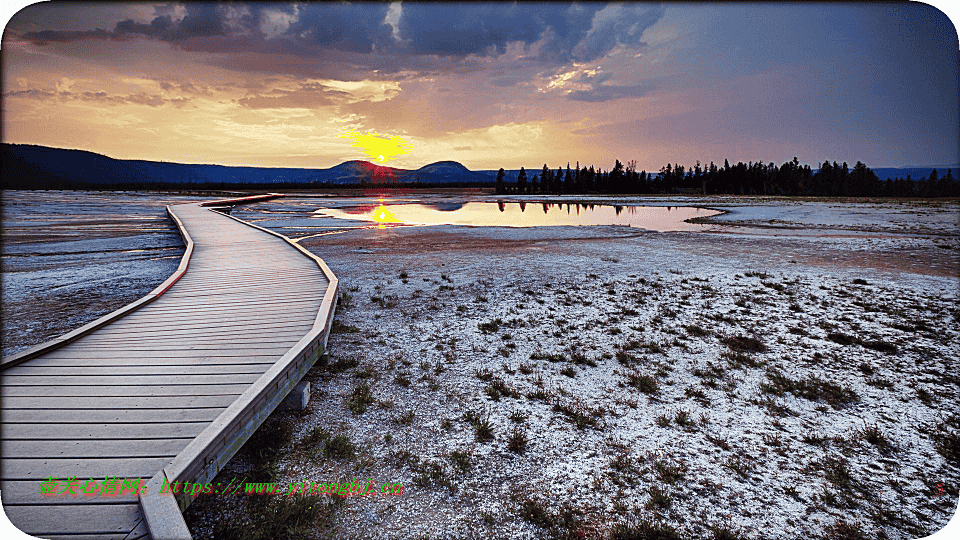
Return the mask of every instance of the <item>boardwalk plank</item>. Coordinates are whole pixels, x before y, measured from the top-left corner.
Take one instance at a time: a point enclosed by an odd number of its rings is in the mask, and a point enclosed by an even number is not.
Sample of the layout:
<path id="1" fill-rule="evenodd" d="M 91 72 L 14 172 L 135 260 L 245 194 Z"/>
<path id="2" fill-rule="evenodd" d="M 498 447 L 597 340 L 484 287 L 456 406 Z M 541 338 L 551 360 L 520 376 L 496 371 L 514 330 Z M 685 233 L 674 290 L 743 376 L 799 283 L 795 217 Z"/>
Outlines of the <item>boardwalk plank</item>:
<path id="1" fill-rule="evenodd" d="M 50 478 L 43 479 L 21 480 L 6 480 L 0 481 L 0 487 L 4 500 L 15 500 L 17 505 L 75 505 L 90 504 L 94 505 L 109 504 L 126 504 L 137 503 L 136 489 L 128 490 L 124 493 L 120 493 L 116 495 L 107 495 L 100 493 L 91 495 L 85 494 L 73 496 L 68 493 L 61 494 L 58 492 L 67 490 L 66 478 L 53 477 L 57 484 L 56 494 L 40 494 L 40 483 Z M 141 486 L 150 478 L 142 478 Z M 131 482 L 135 482 L 136 478 L 130 477 Z M 95 479 L 99 484 L 99 479 Z"/>
<path id="2" fill-rule="evenodd" d="M 189 422 L 212 421 L 226 408 L 214 407 L 215 408 L 157 409 L 115 409 L 111 410 L 101 409 L 29 409 L 11 410 L 5 415 L 4 422 L 11 423 L 48 424 L 77 423 L 146 423 L 169 422 Z M 170 405 L 176 404 L 176 398 L 170 398 Z M 63 399 L 63 405 L 68 405 L 69 400 Z"/>
<path id="3" fill-rule="evenodd" d="M 7 396 L 33 396 L 37 397 L 48 396 L 70 397 L 131 396 L 184 396 L 241 395 L 250 384 L 212 384 L 149 386 L 126 386 L 122 388 L 102 385 L 98 386 L 88 385 L 66 386 L 11 386 L 2 388 L 2 393 Z"/>
<path id="4" fill-rule="evenodd" d="M 129 533 L 141 517 L 138 504 L 103 504 L 24 506 L 9 505 L 4 501 L 4 510 L 12 523 L 20 530 L 35 536 L 48 537 L 53 534 L 65 534 L 69 533 L 95 535 L 100 539 L 104 535 L 114 533 Z"/>
<path id="5" fill-rule="evenodd" d="M 171 461 L 171 456 L 138 458 L 132 457 L 110 458 L 5 458 L 2 474 L 3 480 L 43 480 L 49 477 L 62 478 L 103 479 L 107 477 L 132 478 L 147 478 Z"/>
<path id="6" fill-rule="evenodd" d="M 252 383 L 260 377 L 259 373 L 247 374 L 235 374 L 177 375 L 106 376 L 63 376 L 55 378 L 55 385 L 60 386 L 100 386 L 105 385 L 117 387 L 124 386 L 153 386 L 205 384 L 206 385 Z M 4 376 L 1 387 L 5 390 L 11 386 L 27 386 L 36 385 L 49 386 L 51 381 L 28 376 L 13 375 Z M 123 389 L 118 388 L 116 393 L 122 393 Z"/>
<path id="7" fill-rule="evenodd" d="M 0 422 L 0 438 L 11 440 L 50 440 L 59 441 L 69 439 L 97 439 L 110 440 L 133 439 L 164 439 L 190 437 L 196 437 L 209 422 L 179 423 L 128 424 L 21 424 Z"/>
<path id="8" fill-rule="evenodd" d="M 44 377 L 67 375 L 97 376 L 102 375 L 159 375 L 180 374 L 184 372 L 183 366 L 159 366 L 155 365 L 133 366 L 86 366 L 82 367 L 58 366 L 37 366 L 30 364 L 12 368 L 3 373 L 5 377 L 13 375 Z M 189 372 L 193 375 L 235 373 L 263 373 L 272 363 L 219 365 L 191 366 Z"/>
<path id="9" fill-rule="evenodd" d="M 130 351 L 125 349 L 103 350 L 92 349 L 80 350 L 75 349 L 68 345 L 43 356 L 50 358 L 81 358 L 104 359 L 135 358 L 171 358 L 214 357 L 231 357 L 238 358 L 248 356 L 252 353 L 263 356 L 273 356 L 278 358 L 288 351 L 290 347 L 285 347 L 237 349 L 196 348 L 191 350 L 178 350 Z"/>
<path id="10" fill-rule="evenodd" d="M 4 458 L 41 458 L 148 457 L 173 456 L 185 447 L 191 439 L 187 438 L 172 439 L 89 440 L 67 440 L 52 442 L 48 440 L 2 440 L 0 444 Z"/>
<path id="11" fill-rule="evenodd" d="M 147 358 L 140 357 L 122 358 L 104 358 L 100 357 L 74 358 L 49 358 L 43 357 L 32 360 L 29 365 L 42 366 L 139 366 L 143 365 L 152 366 L 188 366 L 261 364 L 266 359 L 270 359 L 270 364 L 277 359 L 276 355 L 262 355 L 258 354 L 241 357 L 211 357 L 207 356 L 194 358 L 165 358 L 161 357 Z M 195 363 L 191 364 L 192 359 Z"/>

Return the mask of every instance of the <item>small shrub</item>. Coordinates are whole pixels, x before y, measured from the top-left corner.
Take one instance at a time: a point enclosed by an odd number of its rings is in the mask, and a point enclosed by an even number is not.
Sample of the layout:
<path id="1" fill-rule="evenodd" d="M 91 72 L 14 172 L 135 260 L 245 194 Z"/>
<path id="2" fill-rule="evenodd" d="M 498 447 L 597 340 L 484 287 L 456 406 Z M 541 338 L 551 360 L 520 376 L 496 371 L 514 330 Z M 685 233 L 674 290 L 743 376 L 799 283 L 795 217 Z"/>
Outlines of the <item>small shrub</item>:
<path id="1" fill-rule="evenodd" d="M 877 424 L 870 426 L 866 426 L 858 431 L 857 435 L 860 439 L 873 445 L 883 452 L 887 452 L 893 449 L 893 445 L 887 438 L 879 428 Z"/>
<path id="2" fill-rule="evenodd" d="M 348 409 L 357 414 L 362 414 L 367 410 L 368 406 L 376 402 L 376 399 L 373 397 L 371 388 L 365 381 L 355 386 L 348 401 Z"/>
<path id="3" fill-rule="evenodd" d="M 933 434 L 934 445 L 936 450 L 950 463 L 954 465 L 960 465 L 960 415 L 952 415 L 939 424 Z"/>
<path id="4" fill-rule="evenodd" d="M 844 346 L 856 344 L 860 342 L 859 338 L 838 332 L 832 332 L 827 334 L 827 337 L 829 340 Z"/>
<path id="5" fill-rule="evenodd" d="M 684 537 L 673 527 L 667 524 L 659 522 L 641 519 L 627 524 L 616 524 L 612 529 L 612 540 L 680 540 Z"/>
<path id="6" fill-rule="evenodd" d="M 664 510 L 669 509 L 673 502 L 673 498 L 669 496 L 666 490 L 657 486 L 650 486 L 649 490 L 650 499 L 645 506 L 648 509 L 655 509 Z"/>
<path id="7" fill-rule="evenodd" d="M 627 372 L 628 385 L 643 393 L 650 394 L 656 394 L 658 391 L 658 384 L 656 379 L 648 375 L 644 375 L 637 372 Z"/>
<path id="8" fill-rule="evenodd" d="M 333 334 L 342 333 L 359 333 L 360 329 L 355 326 L 343 324 L 342 322 L 336 319 L 332 323 L 330 332 Z"/>
<path id="9" fill-rule="evenodd" d="M 827 455 L 821 463 L 821 466 L 825 472 L 826 479 L 839 488 L 846 491 L 853 487 L 854 482 L 849 469 L 845 460 L 841 458 L 835 458 Z"/>
<path id="10" fill-rule="evenodd" d="M 698 325 L 693 324 L 685 326 L 685 328 L 689 335 L 696 337 L 701 337 L 710 335 L 710 333 Z"/>
<path id="11" fill-rule="evenodd" d="M 450 453 L 450 459 L 456 469 L 463 473 L 467 473 L 471 470 L 473 465 L 472 460 L 472 456 L 469 452 L 457 450 Z"/>
<path id="12" fill-rule="evenodd" d="M 579 429 L 584 429 L 588 426 L 597 426 L 597 416 L 602 416 L 602 411 L 590 411 L 588 408 L 577 403 L 570 404 L 557 400 L 553 405 L 552 410 L 563 415 L 565 419 L 572 423 Z"/>
<path id="13" fill-rule="evenodd" d="M 741 352 L 726 351 L 721 356 L 729 362 L 734 367 L 740 367 L 745 366 L 753 368 L 757 368 L 763 366 L 762 362 L 752 357 Z"/>
<path id="14" fill-rule="evenodd" d="M 501 318 L 497 318 L 485 323 L 478 323 L 478 327 L 482 333 L 496 333 L 503 322 Z"/>
<path id="15" fill-rule="evenodd" d="M 561 369 L 559 373 L 568 377 L 573 378 L 576 376 L 576 371 L 573 367 L 568 366 L 562 369 Z"/>
<path id="16" fill-rule="evenodd" d="M 317 426 L 308 433 L 301 442 L 301 445 L 307 447 L 320 447 L 330 438 L 330 434 L 321 426 Z"/>
<path id="17" fill-rule="evenodd" d="M 754 464 L 752 458 L 738 454 L 730 457 L 727 461 L 725 465 L 730 469 L 744 478 L 748 478 L 750 473 L 754 471 Z"/>
<path id="18" fill-rule="evenodd" d="M 682 427 L 690 427 L 694 425 L 694 421 L 693 421 L 689 412 L 682 410 L 678 410 L 675 414 L 674 423 Z"/>
<path id="19" fill-rule="evenodd" d="M 525 422 L 528 417 L 527 413 L 518 410 L 514 410 L 509 416 L 510 420 L 516 423 L 521 423 Z"/>
<path id="20" fill-rule="evenodd" d="M 709 441 L 723 450 L 730 450 L 730 446 L 726 438 L 719 436 L 720 435 L 715 436 L 707 432 L 706 437 L 708 441 Z"/>
<path id="21" fill-rule="evenodd" d="M 705 406 L 709 406 L 709 400 L 705 393 L 704 393 L 702 389 L 690 386 L 685 390 L 685 396 L 695 399 L 699 403 Z"/>
<path id="22" fill-rule="evenodd" d="M 525 430 L 516 425 L 508 438 L 508 449 L 512 452 L 522 454 L 525 452 L 528 442 Z"/>
<path id="23" fill-rule="evenodd" d="M 327 371 L 334 373 L 340 373 L 349 369 L 356 367 L 360 365 L 360 359 L 358 356 L 350 355 L 337 358 L 336 362 L 332 362 L 327 365 Z"/>
<path id="24" fill-rule="evenodd" d="M 416 417 L 416 413 L 412 410 L 408 410 L 408 411 L 404 413 L 395 419 L 396 422 L 401 425 L 411 425 Z"/>
<path id="25" fill-rule="evenodd" d="M 344 434 L 340 434 L 327 440 L 324 447 L 324 454 L 328 457 L 336 459 L 349 459 L 355 456 L 357 449 L 355 444 L 350 440 L 348 436 Z"/>
<path id="26" fill-rule="evenodd" d="M 482 416 L 476 416 L 472 423 L 475 433 L 475 437 L 478 442 L 485 443 L 494 439 L 494 430 L 493 425 L 490 419 L 489 412 Z"/>
<path id="27" fill-rule="evenodd" d="M 752 352 L 764 352 L 768 349 L 761 341 L 755 338 L 738 335 L 736 336 L 728 336 L 721 339 L 721 342 L 728 346 L 731 350 L 741 352 L 747 351 Z"/>
<path id="28" fill-rule="evenodd" d="M 842 520 L 839 520 L 825 529 L 825 540 L 868 540 L 869 536 L 862 531 L 860 524 L 856 522 L 852 524 L 846 522 Z"/>
<path id="29" fill-rule="evenodd" d="M 657 461 L 653 467 L 661 481 L 665 482 L 669 484 L 674 484 L 684 477 L 687 470 L 685 464 L 681 462 L 677 464 L 668 463 L 665 461 Z"/>
<path id="30" fill-rule="evenodd" d="M 863 347 L 887 354 L 895 354 L 899 351 L 895 344 L 879 340 L 865 341 L 861 343 Z"/>

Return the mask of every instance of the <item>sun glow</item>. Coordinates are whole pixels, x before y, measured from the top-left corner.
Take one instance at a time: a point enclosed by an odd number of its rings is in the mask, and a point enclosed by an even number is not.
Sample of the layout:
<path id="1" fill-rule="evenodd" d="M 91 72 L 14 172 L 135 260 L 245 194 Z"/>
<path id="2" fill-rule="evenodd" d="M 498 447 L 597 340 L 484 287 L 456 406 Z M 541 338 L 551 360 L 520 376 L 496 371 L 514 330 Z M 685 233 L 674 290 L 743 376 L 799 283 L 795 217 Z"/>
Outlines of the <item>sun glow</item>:
<path id="1" fill-rule="evenodd" d="M 381 162 L 386 162 L 393 159 L 397 156 L 413 152 L 414 148 L 408 144 L 404 137 L 395 135 L 390 137 L 371 131 L 365 134 L 355 130 L 344 130 L 340 132 L 339 137 L 344 138 L 348 138 L 353 140 L 353 147 L 361 148 L 366 155 L 371 159 Z"/>

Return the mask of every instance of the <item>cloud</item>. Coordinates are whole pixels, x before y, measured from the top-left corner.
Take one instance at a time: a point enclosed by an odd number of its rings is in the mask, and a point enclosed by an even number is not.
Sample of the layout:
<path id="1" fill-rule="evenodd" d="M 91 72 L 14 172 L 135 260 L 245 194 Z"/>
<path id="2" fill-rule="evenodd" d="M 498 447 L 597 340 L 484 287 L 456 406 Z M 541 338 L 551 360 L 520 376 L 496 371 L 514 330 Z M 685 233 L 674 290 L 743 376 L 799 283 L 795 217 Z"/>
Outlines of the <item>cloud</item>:
<path id="1" fill-rule="evenodd" d="M 168 6 L 155 7 L 156 17 L 147 23 L 128 19 L 114 23 L 113 30 L 43 30 L 24 32 L 20 37 L 38 46 L 90 39 L 121 41 L 136 38 L 157 39 L 186 49 L 220 53 L 269 52 L 322 59 L 329 50 L 378 56 L 363 63 L 371 69 L 380 69 L 377 63 L 384 62 L 388 69 L 403 57 L 432 56 L 464 59 L 470 56 L 499 56 L 506 53 L 510 44 L 519 42 L 527 52 L 533 50 L 538 61 L 551 64 L 565 63 L 571 60 L 590 61 L 600 58 L 621 45 L 641 46 L 642 32 L 663 17 L 664 7 L 609 4 L 448 4 L 382 4 L 310 3 L 290 6 L 230 3 L 226 4 L 191 3 L 175 8 Z"/>
<path id="2" fill-rule="evenodd" d="M 266 93 L 249 95 L 236 101 L 239 105 L 252 109 L 279 108 L 302 108 L 309 109 L 336 104 L 351 96 L 348 92 L 331 89 L 323 84 L 315 83 L 304 83 L 294 90 L 275 89 Z"/>
<path id="3" fill-rule="evenodd" d="M 602 57 L 619 45 L 642 46 L 641 37 L 645 29 L 650 27 L 663 17 L 665 9 L 662 5 L 649 6 L 614 4 L 608 4 L 602 9 L 593 14 L 590 28 L 579 43 L 572 49 L 571 54 L 573 58 L 582 61 L 591 61 Z"/>
<path id="4" fill-rule="evenodd" d="M 143 93 L 125 94 L 110 94 L 105 91 L 89 92 L 91 91 L 75 92 L 67 90 L 61 90 L 64 82 L 57 83 L 57 90 L 53 91 L 49 90 L 32 89 L 3 93 L 4 98 L 24 98 L 40 100 L 77 101 L 94 102 L 103 104 L 116 105 L 128 104 L 149 106 L 155 108 L 167 104 L 180 108 L 188 102 L 190 98 L 168 98 L 159 95 Z M 71 87 L 74 81 L 70 81 Z"/>

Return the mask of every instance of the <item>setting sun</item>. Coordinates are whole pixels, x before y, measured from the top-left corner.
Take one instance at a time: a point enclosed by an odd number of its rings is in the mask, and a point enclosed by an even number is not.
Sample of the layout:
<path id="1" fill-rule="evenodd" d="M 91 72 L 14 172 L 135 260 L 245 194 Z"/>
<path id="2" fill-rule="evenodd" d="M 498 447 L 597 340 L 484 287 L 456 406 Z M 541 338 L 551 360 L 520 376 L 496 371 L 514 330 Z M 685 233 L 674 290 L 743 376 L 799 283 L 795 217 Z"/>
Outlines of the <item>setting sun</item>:
<path id="1" fill-rule="evenodd" d="M 361 149 L 369 158 L 382 162 L 386 162 L 393 159 L 397 156 L 413 152 L 414 148 L 409 145 L 404 137 L 396 135 L 392 136 L 388 136 L 372 131 L 364 133 L 354 130 L 344 130 L 338 135 L 342 138 L 348 138 L 353 140 L 352 146 Z"/>

